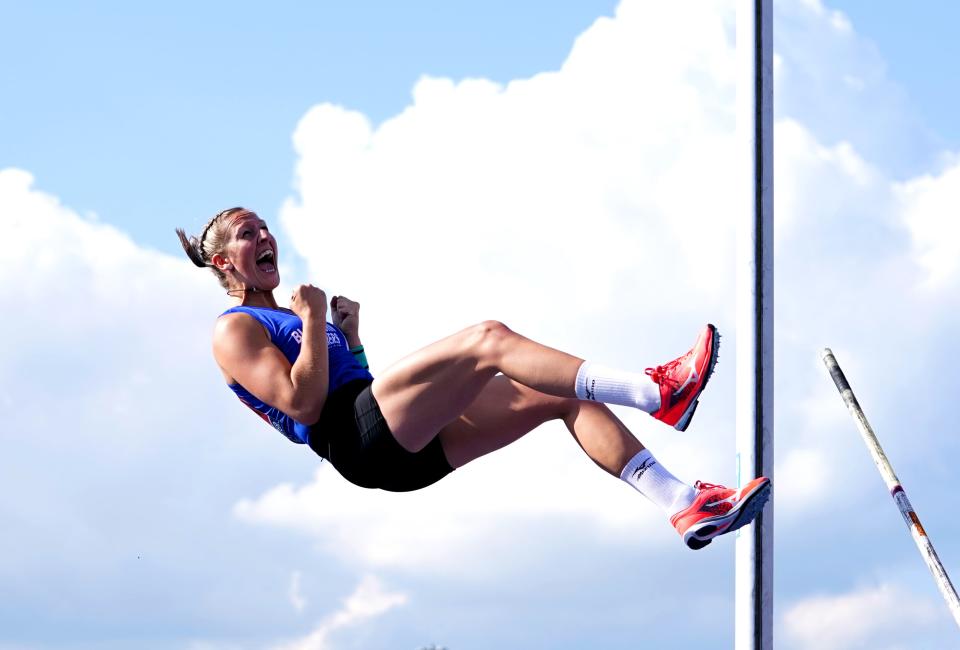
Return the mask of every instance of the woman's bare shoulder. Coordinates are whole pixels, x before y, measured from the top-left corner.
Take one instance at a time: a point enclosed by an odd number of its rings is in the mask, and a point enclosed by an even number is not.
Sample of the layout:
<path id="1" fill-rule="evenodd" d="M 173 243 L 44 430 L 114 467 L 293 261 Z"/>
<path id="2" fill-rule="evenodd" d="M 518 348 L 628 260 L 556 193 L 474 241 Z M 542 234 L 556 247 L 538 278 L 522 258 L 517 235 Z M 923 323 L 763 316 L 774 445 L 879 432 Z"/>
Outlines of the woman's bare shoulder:
<path id="1" fill-rule="evenodd" d="M 252 316 L 243 312 L 233 312 L 222 316 L 218 318 L 214 327 L 212 344 L 214 356 L 228 382 L 232 381 L 232 377 L 228 370 L 234 363 L 265 345 L 271 345 L 269 335 L 263 325 Z"/>

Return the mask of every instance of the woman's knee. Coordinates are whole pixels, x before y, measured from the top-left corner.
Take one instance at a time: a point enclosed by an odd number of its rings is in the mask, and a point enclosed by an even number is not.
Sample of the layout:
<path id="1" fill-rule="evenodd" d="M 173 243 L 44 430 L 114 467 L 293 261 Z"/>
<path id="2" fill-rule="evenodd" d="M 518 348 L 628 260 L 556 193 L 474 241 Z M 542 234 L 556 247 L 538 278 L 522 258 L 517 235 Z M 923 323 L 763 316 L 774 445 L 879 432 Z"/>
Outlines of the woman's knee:
<path id="1" fill-rule="evenodd" d="M 479 361 L 484 365 L 496 365 L 509 341 L 516 334 L 503 323 L 495 320 L 486 320 L 468 329 L 468 344 Z"/>

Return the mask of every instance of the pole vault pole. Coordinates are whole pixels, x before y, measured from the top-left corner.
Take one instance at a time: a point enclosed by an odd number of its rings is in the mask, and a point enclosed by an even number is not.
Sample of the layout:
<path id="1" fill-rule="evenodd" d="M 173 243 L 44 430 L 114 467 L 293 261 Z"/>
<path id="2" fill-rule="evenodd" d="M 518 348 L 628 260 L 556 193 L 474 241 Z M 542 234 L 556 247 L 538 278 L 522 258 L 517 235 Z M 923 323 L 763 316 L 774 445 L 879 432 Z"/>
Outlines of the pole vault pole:
<path id="1" fill-rule="evenodd" d="M 736 426 L 738 483 L 741 487 L 759 475 L 773 479 L 773 388 L 774 354 L 773 315 L 774 303 L 773 266 L 773 42 L 772 0 L 738 0 L 736 36 L 737 60 L 737 138 L 740 162 L 738 180 L 740 198 L 737 254 L 736 387 Z M 773 498 L 767 506 L 752 524 L 741 529 L 736 540 L 735 611 L 735 650 L 773 650 Z"/>
<path id="2" fill-rule="evenodd" d="M 901 513 L 915 543 L 930 571 L 956 622 L 960 627 L 960 599 L 935 550 L 881 446 L 846 378 L 830 349 L 827 348 L 820 354 L 836 386 L 855 421 L 865 444 Z"/>

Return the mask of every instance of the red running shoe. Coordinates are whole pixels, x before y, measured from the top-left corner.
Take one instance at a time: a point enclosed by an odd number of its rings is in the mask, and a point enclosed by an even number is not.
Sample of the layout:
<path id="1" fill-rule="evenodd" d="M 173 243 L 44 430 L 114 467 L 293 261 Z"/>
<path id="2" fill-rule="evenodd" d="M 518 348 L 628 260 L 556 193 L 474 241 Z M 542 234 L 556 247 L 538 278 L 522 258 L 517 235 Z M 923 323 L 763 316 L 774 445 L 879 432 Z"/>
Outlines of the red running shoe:
<path id="1" fill-rule="evenodd" d="M 647 368 L 645 373 L 660 386 L 661 408 L 651 415 L 681 431 L 685 431 L 699 403 L 698 397 L 705 387 L 712 374 L 717 361 L 720 335 L 712 324 L 707 324 L 702 331 L 693 348 L 681 357 L 655 368 Z"/>
<path id="2" fill-rule="evenodd" d="M 674 515 L 669 519 L 689 548 L 696 550 L 708 545 L 714 537 L 736 530 L 750 523 L 758 515 L 769 498 L 771 485 L 770 480 L 764 476 L 751 481 L 741 489 L 728 488 L 698 481 L 695 485 L 697 493 L 692 505 Z"/>

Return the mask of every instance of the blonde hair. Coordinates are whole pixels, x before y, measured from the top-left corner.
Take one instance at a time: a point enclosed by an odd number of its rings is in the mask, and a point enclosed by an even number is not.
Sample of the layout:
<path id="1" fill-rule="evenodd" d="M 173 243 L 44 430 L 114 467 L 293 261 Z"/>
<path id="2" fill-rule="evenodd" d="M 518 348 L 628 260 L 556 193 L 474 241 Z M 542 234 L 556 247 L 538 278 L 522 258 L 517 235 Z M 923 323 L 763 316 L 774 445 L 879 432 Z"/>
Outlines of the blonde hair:
<path id="1" fill-rule="evenodd" d="M 220 212 L 207 222 L 199 237 L 188 237 L 183 229 L 177 227 L 176 232 L 187 255 L 194 264 L 199 267 L 209 267 L 217 278 L 223 288 L 229 289 L 226 275 L 211 263 L 212 257 L 217 254 L 223 252 L 227 239 L 229 222 L 223 218 L 245 209 L 241 207 L 234 207 Z"/>

